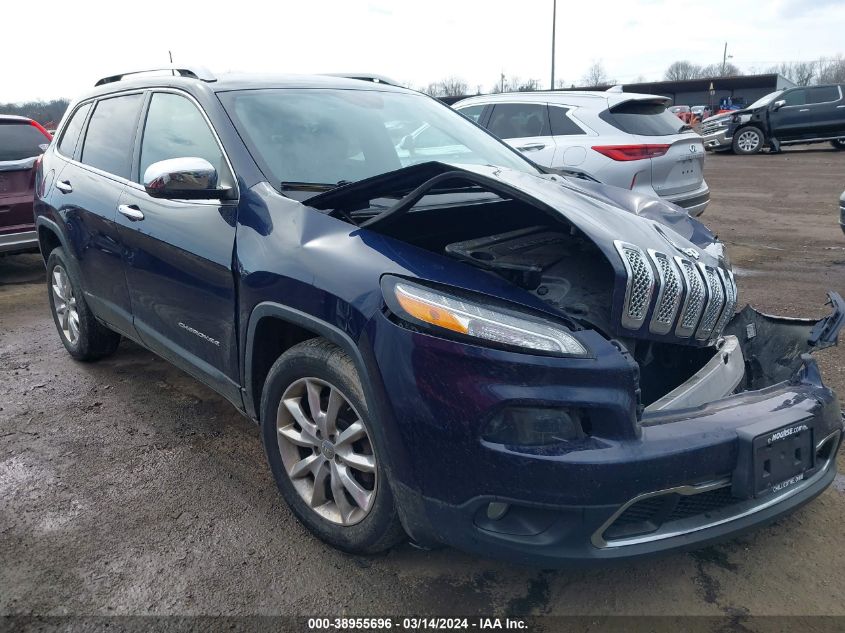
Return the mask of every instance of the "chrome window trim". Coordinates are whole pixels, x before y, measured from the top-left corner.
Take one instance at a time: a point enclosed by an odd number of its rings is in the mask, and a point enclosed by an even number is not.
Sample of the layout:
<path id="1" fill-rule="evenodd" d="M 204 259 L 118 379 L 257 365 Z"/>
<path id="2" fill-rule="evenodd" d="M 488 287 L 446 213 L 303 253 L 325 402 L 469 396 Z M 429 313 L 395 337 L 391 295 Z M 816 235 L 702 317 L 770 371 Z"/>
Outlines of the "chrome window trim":
<path id="1" fill-rule="evenodd" d="M 159 92 L 171 92 L 188 98 L 199 110 L 210 129 L 221 151 L 232 176 L 235 195 L 233 199 L 186 200 L 174 199 L 172 201 L 196 205 L 216 206 L 237 204 L 240 197 L 237 177 L 231 162 L 216 131 L 204 110 L 197 100 L 185 90 L 167 87 L 150 87 L 139 89 L 128 89 L 94 97 L 79 102 L 79 106 L 91 102 L 97 103 L 101 100 L 125 95 L 154 93 Z M 133 181 L 100 169 L 59 153 L 63 159 L 70 163 L 93 173 L 110 179 L 147 194 L 142 184 Z M 144 119 L 141 126 L 142 133 L 138 143 L 142 142 L 146 123 L 147 106 L 144 112 Z M 88 115 L 89 120 L 96 105 Z M 85 131 L 87 135 L 87 122 L 86 120 Z M 58 145 L 54 151 L 58 152 Z"/>
<path id="2" fill-rule="evenodd" d="M 657 296 L 654 302 L 654 308 L 649 327 L 650 332 L 663 335 L 667 334 L 671 331 L 676 319 L 678 313 L 678 309 L 684 292 L 682 277 L 671 257 L 665 254 L 652 249 L 648 249 L 648 253 L 657 272 L 658 280 L 659 284 L 658 289 Z M 665 295 L 666 287 L 666 279 L 662 268 L 659 261 L 661 259 L 665 260 L 676 276 L 679 283 L 680 288 L 679 292 L 675 293 L 671 315 L 668 323 L 662 323 L 657 320 L 658 315 L 662 308 L 662 303 Z"/>
<path id="3" fill-rule="evenodd" d="M 682 527 L 661 532 L 662 526 L 655 532 L 638 536 L 607 541 L 602 535 L 623 512 L 636 503 L 645 499 L 668 494 L 693 495 L 718 489 L 731 485 L 730 478 L 724 478 L 695 485 L 685 485 L 638 495 L 624 504 L 604 523 L 594 533 L 590 539 L 593 546 L 600 549 L 616 548 L 653 542 L 690 534 L 722 525 L 747 517 L 769 508 L 798 494 L 814 484 L 824 476 L 835 462 L 834 451 L 811 477 L 777 495 L 768 498 L 761 503 L 755 503 L 756 499 L 740 500 L 731 507 L 739 511 L 730 515 L 712 521 L 695 523 L 694 518 L 670 522 L 676 524 L 687 524 Z M 838 442 L 841 432 L 837 429 L 816 444 L 817 454 L 829 441 Z"/>

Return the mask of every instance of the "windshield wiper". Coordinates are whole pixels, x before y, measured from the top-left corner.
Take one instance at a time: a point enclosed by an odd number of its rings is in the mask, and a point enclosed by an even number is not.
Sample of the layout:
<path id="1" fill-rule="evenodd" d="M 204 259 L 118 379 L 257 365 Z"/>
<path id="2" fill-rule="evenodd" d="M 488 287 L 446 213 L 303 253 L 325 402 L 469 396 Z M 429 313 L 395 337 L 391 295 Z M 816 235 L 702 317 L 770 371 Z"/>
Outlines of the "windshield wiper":
<path id="1" fill-rule="evenodd" d="M 279 188 L 283 191 L 293 191 L 291 190 L 322 192 L 328 191 L 335 188 L 337 185 L 326 183 L 300 182 L 299 181 L 282 181 Z"/>

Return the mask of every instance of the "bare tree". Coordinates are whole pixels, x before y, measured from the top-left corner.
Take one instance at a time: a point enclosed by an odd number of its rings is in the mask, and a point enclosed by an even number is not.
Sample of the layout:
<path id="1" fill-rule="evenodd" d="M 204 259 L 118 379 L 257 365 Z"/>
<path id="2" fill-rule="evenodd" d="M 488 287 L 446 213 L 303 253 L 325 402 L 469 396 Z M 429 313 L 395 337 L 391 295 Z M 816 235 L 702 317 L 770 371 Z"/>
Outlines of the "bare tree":
<path id="1" fill-rule="evenodd" d="M 566 83 L 567 83 L 564 79 L 560 78 L 559 78 L 555 80 L 555 89 L 564 89 L 567 87 Z"/>
<path id="2" fill-rule="evenodd" d="M 538 79 L 529 79 L 524 82 L 520 82 L 517 87 L 517 91 L 523 92 L 530 91 L 537 91 L 540 87 L 540 83 Z"/>
<path id="3" fill-rule="evenodd" d="M 447 77 L 439 82 L 440 92 L 441 96 L 462 96 L 468 94 L 468 83 L 464 80 L 454 76 Z"/>
<path id="4" fill-rule="evenodd" d="M 69 103 L 68 99 L 55 99 L 48 101 L 34 101 L 19 103 L 0 103 L 0 114 L 10 114 L 28 117 L 40 123 L 49 129 L 55 128 L 60 121 Z"/>
<path id="5" fill-rule="evenodd" d="M 845 58 L 841 53 L 834 57 L 825 59 L 823 57 L 819 62 L 819 67 L 817 83 L 821 84 L 838 83 L 845 83 Z"/>
<path id="6" fill-rule="evenodd" d="M 582 84 L 587 87 L 594 87 L 612 84 L 616 81 L 609 78 L 601 61 L 596 61 L 590 66 L 585 74 L 582 78 Z"/>
<path id="7" fill-rule="evenodd" d="M 436 97 L 438 96 L 442 96 L 441 91 L 441 86 L 439 82 L 430 82 L 427 86 L 421 87 L 419 91 L 432 96 Z"/>
<path id="8" fill-rule="evenodd" d="M 707 78 L 730 77 L 739 76 L 743 75 L 742 71 L 735 65 L 729 62 L 722 64 L 711 64 L 701 69 L 701 78 Z"/>
<path id="9" fill-rule="evenodd" d="M 664 79 L 668 81 L 680 81 L 701 78 L 702 66 L 685 60 L 681 60 L 673 63 L 668 67 L 664 75 Z"/>
<path id="10" fill-rule="evenodd" d="M 794 62 L 784 62 L 769 69 L 770 73 L 778 73 L 782 75 L 798 85 L 803 86 L 811 85 L 816 75 L 816 62 L 811 62 L 798 61 Z"/>

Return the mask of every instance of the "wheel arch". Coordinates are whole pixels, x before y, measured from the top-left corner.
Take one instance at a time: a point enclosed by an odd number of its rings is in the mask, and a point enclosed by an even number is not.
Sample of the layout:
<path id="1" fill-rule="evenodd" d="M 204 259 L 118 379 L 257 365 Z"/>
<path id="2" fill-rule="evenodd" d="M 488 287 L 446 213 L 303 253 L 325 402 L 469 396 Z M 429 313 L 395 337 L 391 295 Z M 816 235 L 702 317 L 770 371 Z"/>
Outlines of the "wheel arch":
<path id="1" fill-rule="evenodd" d="M 38 242 L 42 257 L 46 265 L 49 255 L 56 247 L 61 246 L 70 257 L 70 253 L 66 238 L 59 226 L 53 221 L 43 217 L 38 217 L 36 223 Z"/>

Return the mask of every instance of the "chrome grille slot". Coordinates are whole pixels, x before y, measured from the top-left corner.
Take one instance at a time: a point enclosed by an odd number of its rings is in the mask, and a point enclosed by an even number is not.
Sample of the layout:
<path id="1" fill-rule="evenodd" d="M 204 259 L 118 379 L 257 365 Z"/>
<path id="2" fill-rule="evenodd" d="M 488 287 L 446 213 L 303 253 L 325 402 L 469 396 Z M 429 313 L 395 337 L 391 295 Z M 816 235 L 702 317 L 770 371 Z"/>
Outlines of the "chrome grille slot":
<path id="1" fill-rule="evenodd" d="M 640 329 L 643 324 L 649 309 L 655 283 L 654 273 L 651 265 L 642 249 L 634 245 L 616 240 L 614 244 L 621 258 L 626 270 L 627 276 L 626 288 L 622 311 L 621 323 L 624 327 L 634 330 Z"/>
<path id="2" fill-rule="evenodd" d="M 655 304 L 655 309 L 651 319 L 649 328 L 651 332 L 659 334 L 669 334 L 675 319 L 683 292 L 683 287 L 680 275 L 670 257 L 664 254 L 653 250 L 649 250 L 649 255 L 654 263 L 658 274 L 659 288 Z"/>
<path id="3" fill-rule="evenodd" d="M 725 293 L 717 269 L 703 264 L 699 262 L 698 266 L 703 278 L 705 279 L 708 292 L 708 301 L 700 324 L 696 332 L 696 340 L 706 340 L 714 330 L 717 321 L 722 312 L 725 302 Z"/>
<path id="4" fill-rule="evenodd" d="M 725 306 L 720 317 L 715 326 L 712 335 L 712 339 L 720 336 L 723 330 L 729 321 L 734 315 L 738 297 L 738 293 L 734 278 L 733 273 L 720 268 L 718 273 L 724 285 L 726 295 Z"/>
<path id="5" fill-rule="evenodd" d="M 676 328 L 675 333 L 678 337 L 687 338 L 693 334 L 703 311 L 706 298 L 705 288 L 697 268 L 690 260 L 676 256 L 675 261 L 681 273 L 686 291 L 681 309 L 681 317 Z"/>

